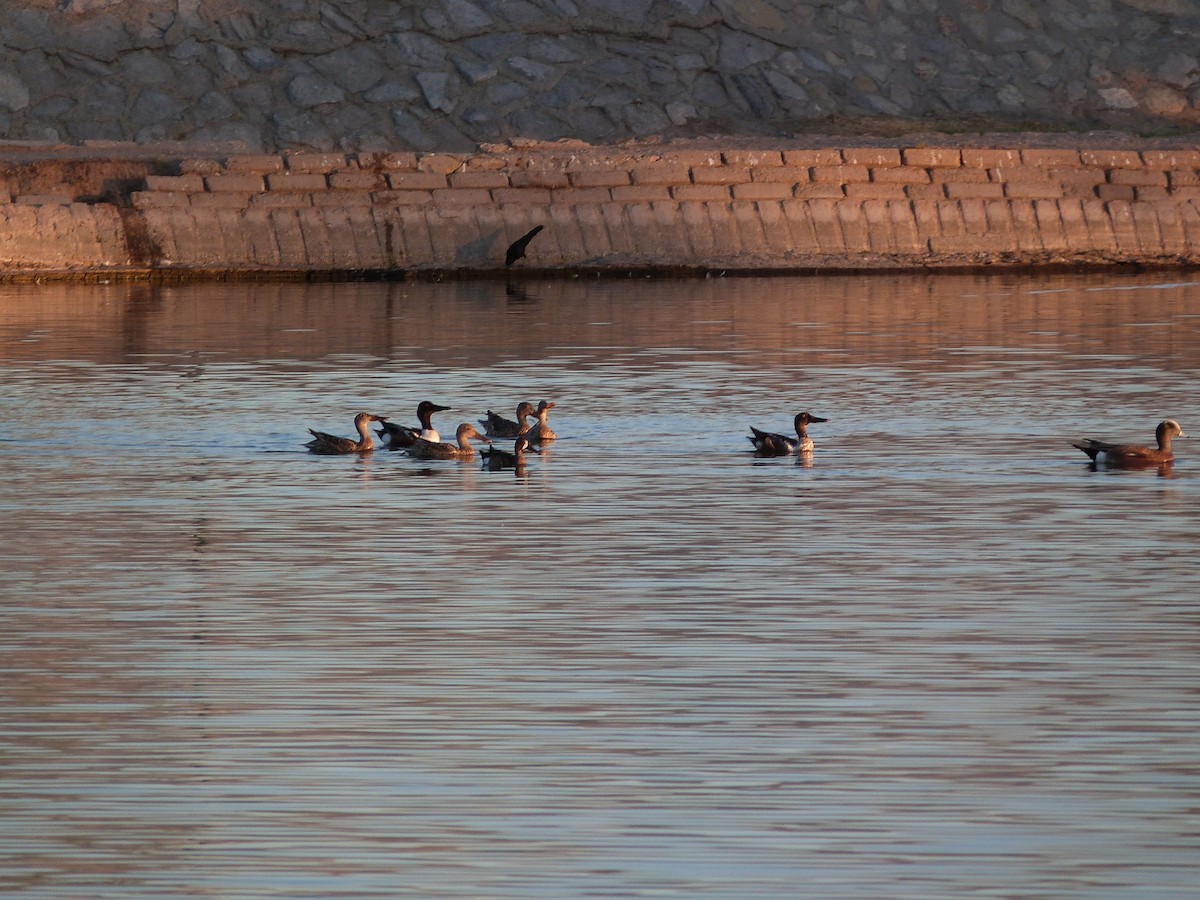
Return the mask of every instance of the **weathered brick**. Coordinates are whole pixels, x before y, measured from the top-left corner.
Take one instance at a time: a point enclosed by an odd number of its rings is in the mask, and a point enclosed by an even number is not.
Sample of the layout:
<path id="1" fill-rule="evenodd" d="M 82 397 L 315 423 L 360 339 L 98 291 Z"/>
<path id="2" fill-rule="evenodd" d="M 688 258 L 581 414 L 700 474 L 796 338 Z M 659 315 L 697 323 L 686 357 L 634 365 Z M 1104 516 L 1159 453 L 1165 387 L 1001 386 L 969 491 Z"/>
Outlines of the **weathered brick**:
<path id="1" fill-rule="evenodd" d="M 464 160 L 465 171 L 494 171 L 507 170 L 510 160 L 506 156 L 484 155 L 478 155 L 469 157 Z"/>
<path id="2" fill-rule="evenodd" d="M 357 172 L 348 172 L 340 171 L 332 173 L 328 176 L 330 188 L 334 190 L 363 191 L 382 190 L 388 188 L 388 178 L 381 173 Z"/>
<path id="3" fill-rule="evenodd" d="M 143 209 L 154 207 L 180 207 L 190 205 L 189 195 L 182 191 L 167 191 L 160 190 L 154 191 L 133 192 L 131 196 L 131 200 L 135 208 Z"/>
<path id="4" fill-rule="evenodd" d="M 628 185 L 630 181 L 629 172 L 623 169 L 607 168 L 597 168 L 570 173 L 570 182 L 572 186 L 583 188 L 600 187 L 605 187 L 609 188 L 617 186 Z"/>
<path id="5" fill-rule="evenodd" d="M 617 186 L 610 189 L 611 196 L 614 201 L 631 203 L 638 202 L 647 202 L 657 200 L 667 200 L 671 198 L 670 189 L 667 185 L 653 184 L 649 185 L 633 185 Z"/>
<path id="6" fill-rule="evenodd" d="M 1004 185 L 997 183 L 952 183 L 945 184 L 946 194 L 949 199 L 976 199 L 999 198 L 1004 196 Z"/>
<path id="7" fill-rule="evenodd" d="M 1063 200 L 1058 203 L 1067 248 L 1072 251 L 1080 253 L 1086 253 L 1092 249 L 1092 245 L 1089 228 L 1080 201 L 1069 201 Z"/>
<path id="8" fill-rule="evenodd" d="M 431 191 L 415 190 L 403 190 L 397 191 L 390 190 L 371 192 L 372 205 L 385 207 L 403 205 L 412 205 L 423 206 L 432 202 L 433 197 Z"/>
<path id="9" fill-rule="evenodd" d="M 908 165 L 894 167 L 882 168 L 871 168 L 870 173 L 872 181 L 877 183 L 900 184 L 927 184 L 932 182 L 931 172 L 926 168 Z"/>
<path id="10" fill-rule="evenodd" d="M 547 188 L 521 187 L 512 188 L 496 188 L 491 191 L 494 202 L 499 203 L 513 203 L 551 205 L 551 191 Z"/>
<path id="11" fill-rule="evenodd" d="M 808 205 L 819 247 L 820 252 L 832 254 L 844 252 L 847 247 L 847 242 L 843 234 L 841 221 L 838 215 L 838 208 L 842 205 L 831 200 L 813 199 Z"/>
<path id="12" fill-rule="evenodd" d="M 976 167 L 960 167 L 956 168 L 937 169 L 931 170 L 931 176 L 934 183 L 950 184 L 975 183 L 985 183 L 991 181 L 990 170 Z"/>
<path id="13" fill-rule="evenodd" d="M 358 168 L 359 162 L 350 162 L 344 154 L 300 151 L 285 153 L 284 157 L 286 164 L 287 171 L 298 174 L 316 174 L 321 175 L 350 168 Z"/>
<path id="14" fill-rule="evenodd" d="M 1004 195 L 1009 198 L 1030 199 L 1052 199 L 1064 196 L 1064 188 L 1061 183 L 1049 181 L 1035 182 L 1018 181 L 1003 184 Z"/>
<path id="15" fill-rule="evenodd" d="M 426 153 L 417 157 L 417 170 L 442 175 L 447 175 L 462 168 L 465 162 L 465 157 L 451 154 L 435 153 Z"/>
<path id="16" fill-rule="evenodd" d="M 1088 227 L 1090 244 L 1093 250 L 1112 253 L 1118 249 L 1112 223 L 1106 204 L 1098 199 L 1081 200 L 1081 208 L 1086 223 Z"/>
<path id="17" fill-rule="evenodd" d="M 418 154 L 411 152 L 364 152 L 357 155 L 358 165 L 362 170 L 392 172 L 418 172 Z"/>
<path id="18" fill-rule="evenodd" d="M 1153 203 L 1158 219 L 1158 224 L 1161 235 L 1162 249 L 1165 254 L 1176 256 L 1185 256 L 1196 249 L 1189 246 L 1178 206 L 1172 202 Z"/>
<path id="19" fill-rule="evenodd" d="M 257 174 L 264 175 L 269 173 L 282 171 L 284 167 L 283 158 L 277 155 L 240 155 L 226 158 L 223 168 L 224 172 L 231 174 Z"/>
<path id="20" fill-rule="evenodd" d="M 755 183 L 783 183 L 795 185 L 810 182 L 810 173 L 808 167 L 786 166 L 755 168 L 751 170 L 751 177 Z"/>
<path id="21" fill-rule="evenodd" d="M 430 191 L 448 187 L 448 180 L 445 174 L 429 172 L 392 172 L 387 175 L 387 180 L 392 190 L 411 190 Z"/>
<path id="22" fill-rule="evenodd" d="M 697 184 L 719 184 L 728 185 L 740 183 L 749 183 L 751 179 L 749 168 L 742 166 L 720 166 L 716 167 L 693 167 L 691 171 L 692 181 Z"/>
<path id="23" fill-rule="evenodd" d="M 731 205 L 733 215 L 740 237 L 740 252 L 747 255 L 761 255 L 766 241 L 756 203 L 735 202 Z"/>
<path id="24" fill-rule="evenodd" d="M 941 167 L 956 167 L 962 165 L 962 150 L 955 148 L 905 148 L 902 152 L 903 163 L 908 166 L 924 168 Z"/>
<path id="25" fill-rule="evenodd" d="M 730 188 L 726 185 L 714 184 L 680 184 L 670 188 L 672 198 L 678 201 L 718 201 L 729 200 L 731 196 Z"/>
<path id="26" fill-rule="evenodd" d="M 764 250 L 776 258 L 783 257 L 791 252 L 793 246 L 789 225 L 784 215 L 781 201 L 762 200 L 757 203 L 758 214 L 761 223 L 765 242 Z"/>
<path id="27" fill-rule="evenodd" d="M 880 183 L 876 182 L 868 183 L 852 182 L 845 185 L 845 196 L 852 200 L 897 200 L 906 198 L 905 188 L 903 184 Z"/>
<path id="28" fill-rule="evenodd" d="M 684 230 L 695 262 L 703 263 L 715 256 L 716 248 L 711 224 L 705 204 L 690 201 L 680 203 L 679 208 Z"/>
<path id="29" fill-rule="evenodd" d="M 309 192 L 295 191 L 270 191 L 250 196 L 250 208 L 258 208 L 311 206 L 313 194 Z"/>
<path id="30" fill-rule="evenodd" d="M 1098 184 L 1095 189 L 1095 193 L 1098 198 L 1102 200 L 1134 201 L 1136 195 L 1135 188 L 1131 185 L 1105 184 Z"/>
<path id="31" fill-rule="evenodd" d="M 1156 256 L 1162 254 L 1163 250 L 1162 236 L 1159 226 L 1157 204 L 1151 203 L 1133 203 L 1130 208 L 1141 253 Z"/>
<path id="32" fill-rule="evenodd" d="M 1167 177 L 1165 171 L 1152 169 L 1128 169 L 1114 168 L 1108 170 L 1108 179 L 1111 184 L 1119 184 L 1141 186 L 1158 186 L 1167 187 Z"/>
<path id="33" fill-rule="evenodd" d="M 1170 199 L 1171 193 L 1166 187 L 1156 186 L 1137 186 L 1135 189 L 1135 200 L 1140 201 L 1160 201 Z"/>
<path id="34" fill-rule="evenodd" d="M 690 182 L 690 167 L 680 163 L 647 163 L 633 166 L 630 170 L 631 182 L 636 185 L 672 185 Z"/>
<path id="35" fill-rule="evenodd" d="M 567 173 L 561 170 L 543 169 L 539 168 L 513 171 L 509 175 L 510 184 L 514 188 L 564 188 L 569 186 L 569 178 Z"/>
<path id="36" fill-rule="evenodd" d="M 814 183 L 830 183 L 845 184 L 849 182 L 868 182 L 870 178 L 870 170 L 866 165 L 848 166 L 815 166 L 811 168 L 811 178 Z"/>
<path id="37" fill-rule="evenodd" d="M 631 256 L 637 256 L 639 252 L 637 242 L 632 238 L 629 223 L 626 217 L 626 204 L 600 203 L 599 207 L 604 224 L 608 234 L 613 253 Z"/>
<path id="38" fill-rule="evenodd" d="M 781 151 L 775 150 L 732 150 L 722 152 L 722 159 L 727 166 L 742 166 L 754 168 L 761 167 L 778 166 L 783 165 L 783 159 Z"/>
<path id="39" fill-rule="evenodd" d="M 468 171 L 453 172 L 449 176 L 449 183 L 452 188 L 508 188 L 510 184 L 507 174 L 501 171 Z"/>
<path id="40" fill-rule="evenodd" d="M 169 191 L 200 192 L 204 190 L 204 178 L 198 175 L 162 176 L 149 175 L 145 178 L 147 191 Z"/>
<path id="41" fill-rule="evenodd" d="M 935 200 L 912 200 L 911 206 L 917 230 L 918 239 L 926 240 L 930 237 L 941 234 L 942 230 L 940 211 L 940 203 Z"/>
<path id="42" fill-rule="evenodd" d="M 265 190 L 265 182 L 262 175 L 250 174 L 242 175 L 209 175 L 204 178 L 206 189 L 211 192 L 235 192 L 248 194 Z"/>
<path id="43" fill-rule="evenodd" d="M 1172 169 L 1181 168 L 1200 169 L 1200 150 L 1142 150 L 1141 155 L 1145 164 L 1149 167 Z"/>
<path id="44" fill-rule="evenodd" d="M 783 165 L 810 168 L 816 166 L 839 166 L 844 162 L 840 149 L 827 148 L 823 149 L 787 150 L 783 152 Z"/>
<path id="45" fill-rule="evenodd" d="M 794 191 L 796 197 L 806 199 L 842 199 L 845 195 L 845 190 L 840 182 L 831 181 L 821 184 L 799 184 L 795 186 Z"/>
<path id="46" fill-rule="evenodd" d="M 292 208 L 271 209 L 268 215 L 273 227 L 273 231 L 280 255 L 280 265 L 289 268 L 304 268 L 307 264 L 303 238 L 297 209 Z"/>
<path id="47" fill-rule="evenodd" d="M 605 221 L 599 204 L 583 204 L 583 205 L 564 207 L 570 209 L 574 215 L 585 249 L 585 256 L 590 259 L 603 259 L 613 252 Z"/>
<path id="48" fill-rule="evenodd" d="M 607 203 L 612 201 L 611 189 L 605 188 L 568 188 L 564 189 L 551 189 L 551 202 L 556 203 L 580 204 L 587 203 Z"/>
<path id="49" fill-rule="evenodd" d="M 202 176 L 215 175 L 221 173 L 223 164 L 218 160 L 205 157 L 192 157 L 182 159 L 179 166 L 181 174 L 186 175 L 193 174 Z"/>
<path id="50" fill-rule="evenodd" d="M 267 182 L 268 190 L 273 191 L 311 192 L 324 190 L 329 186 L 325 174 L 309 174 L 275 173 L 267 176 Z"/>
<path id="51" fill-rule="evenodd" d="M 943 184 L 939 183 L 934 183 L 930 184 L 908 184 L 904 186 L 904 190 L 905 196 L 911 200 L 928 201 L 936 201 L 945 199 L 945 188 Z"/>
<path id="52" fill-rule="evenodd" d="M 1060 253 L 1069 250 L 1063 225 L 1058 201 L 1050 200 L 1038 200 L 1033 203 L 1039 230 L 1044 248 L 1049 252 Z"/>
<path id="53" fill-rule="evenodd" d="M 1144 164 L 1139 152 L 1135 150 L 1082 150 L 1079 154 L 1083 165 L 1105 168 L 1142 168 Z"/>
<path id="54" fill-rule="evenodd" d="M 844 239 L 846 251 L 851 253 L 868 251 L 870 247 L 868 242 L 866 220 L 860 203 L 845 201 L 837 205 L 836 213 Z"/>
<path id="55" fill-rule="evenodd" d="M 190 205 L 194 207 L 211 209 L 220 208 L 245 208 L 255 194 L 243 193 L 231 191 L 220 191 L 218 192 L 205 192 L 189 194 Z"/>
<path id="56" fill-rule="evenodd" d="M 891 220 L 893 238 L 896 244 L 896 252 L 914 254 L 924 254 L 928 249 L 928 241 L 920 235 L 913 206 L 910 202 L 887 202 L 888 213 Z"/>
<path id="57" fill-rule="evenodd" d="M 736 184 L 731 187 L 732 195 L 735 200 L 778 200 L 791 199 L 793 195 L 793 188 L 791 184 L 783 183 L 758 182 L 747 184 Z"/>
<path id="58" fill-rule="evenodd" d="M 866 226 L 867 245 L 871 252 L 882 254 L 896 253 L 897 245 L 893 233 L 892 219 L 888 203 L 877 200 L 865 200 L 862 205 L 862 211 Z"/>
<path id="59" fill-rule="evenodd" d="M 435 205 L 446 205 L 444 206 L 487 204 L 492 202 L 491 193 L 485 189 L 469 189 L 446 188 L 433 190 L 433 201 Z"/>
<path id="60" fill-rule="evenodd" d="M 784 201 L 781 205 L 785 220 L 789 226 L 792 244 L 795 252 L 803 254 L 815 254 L 819 252 L 820 247 L 810 209 L 809 203 L 805 201 L 792 200 Z"/>
<path id="61" fill-rule="evenodd" d="M 841 151 L 846 166 L 856 166 L 876 167 L 897 166 L 901 165 L 901 154 L 898 148 L 846 148 Z"/>
<path id="62" fill-rule="evenodd" d="M 1021 159 L 1026 165 L 1043 166 L 1049 167 L 1054 166 L 1077 166 L 1081 164 L 1079 150 L 1035 148 L 1023 148 L 1020 152 Z"/>
<path id="63" fill-rule="evenodd" d="M 1171 189 L 1175 190 L 1181 187 L 1191 187 L 1200 186 L 1200 170 L 1193 168 L 1171 168 L 1166 170 L 1168 178 L 1168 184 Z"/>
<path id="64" fill-rule="evenodd" d="M 1021 155 L 1019 150 L 1013 149 L 1007 150 L 995 149 L 963 148 L 961 152 L 962 164 L 967 167 L 988 169 L 1021 165 Z"/>
<path id="65" fill-rule="evenodd" d="M 327 190 L 310 194 L 313 206 L 330 208 L 337 207 L 368 206 L 372 204 L 372 192 L 365 190 Z"/>

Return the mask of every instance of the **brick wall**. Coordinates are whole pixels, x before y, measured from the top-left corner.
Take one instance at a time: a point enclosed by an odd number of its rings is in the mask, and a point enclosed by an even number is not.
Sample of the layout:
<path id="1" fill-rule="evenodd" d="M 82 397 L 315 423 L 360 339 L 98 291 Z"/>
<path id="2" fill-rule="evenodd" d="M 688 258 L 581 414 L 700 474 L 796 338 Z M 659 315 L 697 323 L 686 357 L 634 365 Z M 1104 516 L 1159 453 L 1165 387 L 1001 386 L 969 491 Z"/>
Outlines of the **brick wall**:
<path id="1" fill-rule="evenodd" d="M 988 149 L 945 147 L 890 147 L 640 152 L 544 145 L 479 154 L 401 153 L 254 155 L 176 160 L 171 175 L 147 175 L 125 209 L 53 195 L 0 195 L 0 270 L 216 270 L 258 272 L 381 270 L 481 270 L 502 268 L 506 245 L 538 223 L 545 226 L 520 265 L 540 269 L 699 268 L 753 270 L 1134 262 L 1161 265 L 1200 262 L 1200 150 Z"/>

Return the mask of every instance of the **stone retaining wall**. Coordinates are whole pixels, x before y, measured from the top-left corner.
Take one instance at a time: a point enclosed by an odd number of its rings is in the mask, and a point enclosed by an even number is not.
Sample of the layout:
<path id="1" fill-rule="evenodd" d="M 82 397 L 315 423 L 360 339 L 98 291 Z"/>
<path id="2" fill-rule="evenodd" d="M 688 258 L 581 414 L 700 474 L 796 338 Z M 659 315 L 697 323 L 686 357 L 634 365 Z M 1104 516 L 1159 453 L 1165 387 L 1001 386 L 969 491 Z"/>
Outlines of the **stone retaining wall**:
<path id="1" fill-rule="evenodd" d="M 839 131 L 849 122 L 904 120 L 906 130 L 986 119 L 992 127 L 1165 130 L 1200 126 L 1200 7 L 1192 0 L 708 0 L 407 0 L 5 0 L 0 6 L 0 138 L 79 144 L 87 140 L 241 142 L 246 150 L 470 150 L 483 141 L 575 138 L 603 144 L 656 135 L 672 138 L 716 134 L 788 136 L 804 130 Z"/>
<path id="2" fill-rule="evenodd" d="M 144 178 L 118 181 L 126 190 L 96 195 L 97 183 L 106 185 L 101 166 L 72 196 L 45 193 L 39 184 L 9 171 L 10 196 L 0 195 L 0 271 L 15 275 L 87 273 L 256 273 L 478 271 L 502 269 L 506 246 L 535 225 L 545 225 L 519 267 L 573 271 L 637 269 L 770 270 L 1120 263 L 1163 265 L 1200 263 L 1200 150 L 917 147 L 620 150 L 551 144 L 470 154 L 296 153 L 146 161 Z"/>

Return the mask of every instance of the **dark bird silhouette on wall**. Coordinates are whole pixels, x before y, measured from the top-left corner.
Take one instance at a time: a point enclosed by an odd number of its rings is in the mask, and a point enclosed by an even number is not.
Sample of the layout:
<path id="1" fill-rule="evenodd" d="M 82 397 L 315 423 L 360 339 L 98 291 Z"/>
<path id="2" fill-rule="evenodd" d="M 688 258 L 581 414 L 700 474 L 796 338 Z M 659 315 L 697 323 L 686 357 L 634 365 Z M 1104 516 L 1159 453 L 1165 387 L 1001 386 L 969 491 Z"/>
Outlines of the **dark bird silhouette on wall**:
<path id="1" fill-rule="evenodd" d="M 531 240 L 543 229 L 543 225 L 538 225 L 510 245 L 507 250 L 505 263 L 506 267 L 510 267 L 518 260 L 526 256 L 526 250 Z"/>

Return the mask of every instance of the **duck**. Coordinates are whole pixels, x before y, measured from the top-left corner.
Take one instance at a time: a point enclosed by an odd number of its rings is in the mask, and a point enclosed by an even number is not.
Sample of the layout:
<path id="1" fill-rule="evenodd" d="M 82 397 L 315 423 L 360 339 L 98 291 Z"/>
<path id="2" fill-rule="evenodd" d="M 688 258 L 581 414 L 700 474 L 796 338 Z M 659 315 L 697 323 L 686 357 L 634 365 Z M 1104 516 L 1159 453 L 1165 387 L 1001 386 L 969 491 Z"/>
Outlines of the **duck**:
<path id="1" fill-rule="evenodd" d="M 418 437 L 431 442 L 440 442 L 440 435 L 432 426 L 431 417 L 434 412 L 450 410 L 450 407 L 436 404 L 426 400 L 421 402 L 417 407 L 418 427 L 404 426 L 385 421 L 377 433 L 379 437 L 388 441 L 388 448 L 394 450 L 409 447 Z"/>
<path id="2" fill-rule="evenodd" d="M 369 426 L 371 422 L 386 422 L 385 417 L 361 412 L 355 416 L 354 421 L 359 440 L 339 436 L 311 429 L 307 429 L 314 438 L 305 445 L 311 452 L 321 454 L 369 453 L 375 449 Z"/>
<path id="3" fill-rule="evenodd" d="M 524 454 L 531 446 L 526 436 L 522 435 L 516 438 L 512 453 L 494 446 L 482 449 L 483 468 L 493 471 L 508 469 L 516 469 L 519 473 L 525 468 L 526 462 Z"/>
<path id="4" fill-rule="evenodd" d="M 479 420 L 480 424 L 484 426 L 485 434 L 491 437 L 516 437 L 521 434 L 527 432 L 530 426 L 526 419 L 536 414 L 533 405 L 527 401 L 522 401 L 516 408 L 516 421 L 507 418 L 488 409 L 485 418 Z"/>
<path id="5" fill-rule="evenodd" d="M 556 406 L 556 403 L 543 400 L 539 403 L 535 413 L 537 421 L 530 426 L 527 436 L 531 444 L 544 443 L 556 440 L 557 434 L 548 426 L 547 419 L 548 411 Z"/>
<path id="6" fill-rule="evenodd" d="M 429 441 L 419 437 L 407 449 L 408 455 L 422 459 L 472 459 L 476 453 L 470 442 L 472 438 L 491 444 L 490 440 L 478 432 L 474 425 L 463 422 L 456 430 L 456 443 Z"/>
<path id="7" fill-rule="evenodd" d="M 1171 445 L 1172 437 L 1187 437 L 1176 420 L 1169 418 L 1159 423 L 1156 429 L 1156 438 L 1157 448 L 1127 444 L 1118 444 L 1092 439 L 1088 439 L 1072 442 L 1073 446 L 1087 454 L 1093 464 L 1102 464 L 1107 466 L 1129 468 L 1173 463 L 1175 459 Z"/>
<path id="8" fill-rule="evenodd" d="M 811 453 L 814 448 L 814 443 L 807 433 L 807 425 L 813 423 L 821 423 L 829 421 L 805 411 L 795 416 L 794 423 L 796 434 L 795 438 L 780 434 L 767 432 L 751 427 L 752 434 L 747 439 L 753 444 L 756 453 L 761 456 L 782 456 L 794 453 Z"/>

